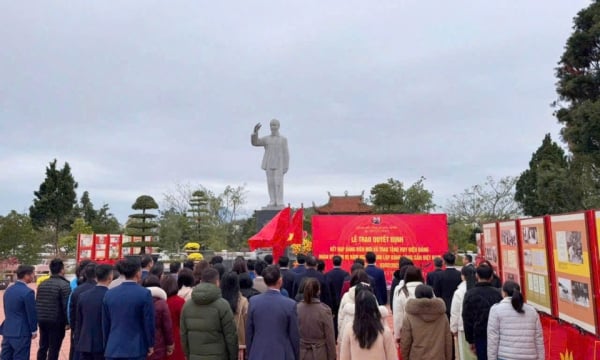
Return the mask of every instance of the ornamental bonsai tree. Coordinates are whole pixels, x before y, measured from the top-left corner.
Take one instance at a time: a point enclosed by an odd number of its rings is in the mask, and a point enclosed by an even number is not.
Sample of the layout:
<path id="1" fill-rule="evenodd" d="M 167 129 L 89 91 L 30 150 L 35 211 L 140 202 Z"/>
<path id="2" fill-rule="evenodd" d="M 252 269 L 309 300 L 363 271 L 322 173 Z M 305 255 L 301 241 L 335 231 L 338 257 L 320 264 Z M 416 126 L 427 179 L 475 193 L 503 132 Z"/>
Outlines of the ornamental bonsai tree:
<path id="1" fill-rule="evenodd" d="M 140 247 L 140 254 L 145 254 L 145 246 L 156 247 L 160 246 L 160 244 L 156 242 L 146 242 L 145 240 L 147 236 L 155 236 L 158 225 L 154 219 L 158 216 L 155 214 L 147 213 L 147 210 L 159 209 L 159 207 L 155 200 L 150 195 L 140 195 L 132 206 L 134 210 L 142 211 L 129 215 L 129 220 L 125 231 L 126 235 L 133 236 L 137 236 L 141 237 L 141 243 L 130 242 L 122 246 L 136 247 Z"/>

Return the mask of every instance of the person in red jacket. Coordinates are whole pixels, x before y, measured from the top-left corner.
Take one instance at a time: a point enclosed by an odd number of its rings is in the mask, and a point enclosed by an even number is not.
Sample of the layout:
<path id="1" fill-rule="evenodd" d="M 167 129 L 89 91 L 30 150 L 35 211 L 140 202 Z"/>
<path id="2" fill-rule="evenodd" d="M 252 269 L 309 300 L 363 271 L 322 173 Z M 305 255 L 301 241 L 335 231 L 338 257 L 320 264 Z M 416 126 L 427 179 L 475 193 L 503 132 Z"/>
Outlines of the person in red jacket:
<path id="1" fill-rule="evenodd" d="M 161 288 L 167 293 L 167 303 L 171 317 L 174 348 L 173 352 L 169 358 L 169 360 L 185 360 L 180 337 L 180 322 L 181 312 L 184 305 L 185 301 L 182 297 L 178 296 L 178 285 L 176 280 L 171 276 L 165 276 L 161 281 Z"/>
<path id="2" fill-rule="evenodd" d="M 155 318 L 155 341 L 153 353 L 147 357 L 147 360 L 165 360 L 174 352 L 173 330 L 171 317 L 167 303 L 167 295 L 164 290 L 160 288 L 160 280 L 154 275 L 148 275 L 142 284 L 145 287 L 151 292 L 154 306 Z"/>

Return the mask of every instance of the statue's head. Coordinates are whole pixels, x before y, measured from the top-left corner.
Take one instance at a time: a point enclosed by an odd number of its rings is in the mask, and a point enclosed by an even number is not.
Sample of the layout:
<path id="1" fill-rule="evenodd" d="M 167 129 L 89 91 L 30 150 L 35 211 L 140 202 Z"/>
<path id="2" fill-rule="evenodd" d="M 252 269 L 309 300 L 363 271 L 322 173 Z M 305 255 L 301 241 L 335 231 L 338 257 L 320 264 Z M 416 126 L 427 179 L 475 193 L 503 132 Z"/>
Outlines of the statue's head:
<path id="1" fill-rule="evenodd" d="M 279 120 L 275 119 L 272 119 L 270 123 L 270 128 L 272 132 L 278 132 L 279 128 L 280 128 L 280 124 Z"/>

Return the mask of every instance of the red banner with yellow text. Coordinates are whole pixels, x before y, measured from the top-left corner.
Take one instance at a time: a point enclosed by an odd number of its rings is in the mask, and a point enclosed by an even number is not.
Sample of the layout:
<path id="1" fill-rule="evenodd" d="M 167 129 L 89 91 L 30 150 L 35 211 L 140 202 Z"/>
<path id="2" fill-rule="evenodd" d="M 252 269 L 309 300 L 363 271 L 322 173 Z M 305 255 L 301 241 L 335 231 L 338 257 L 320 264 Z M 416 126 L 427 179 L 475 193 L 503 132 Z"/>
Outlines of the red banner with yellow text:
<path id="1" fill-rule="evenodd" d="M 313 254 L 324 261 L 328 269 L 332 267 L 331 258 L 336 255 L 341 256 L 343 260 L 342 267 L 348 270 L 354 259 L 359 257 L 364 259 L 366 252 L 373 251 L 377 256 L 377 265 L 385 271 L 386 279 L 389 284 L 392 280 L 394 271 L 398 269 L 398 261 L 401 256 L 406 256 L 412 259 L 417 267 L 421 267 L 425 273 L 433 269 L 433 258 L 441 255 L 448 250 L 447 227 L 447 218 L 445 214 L 406 215 L 402 214 L 388 214 L 384 215 L 316 215 L 312 217 Z"/>

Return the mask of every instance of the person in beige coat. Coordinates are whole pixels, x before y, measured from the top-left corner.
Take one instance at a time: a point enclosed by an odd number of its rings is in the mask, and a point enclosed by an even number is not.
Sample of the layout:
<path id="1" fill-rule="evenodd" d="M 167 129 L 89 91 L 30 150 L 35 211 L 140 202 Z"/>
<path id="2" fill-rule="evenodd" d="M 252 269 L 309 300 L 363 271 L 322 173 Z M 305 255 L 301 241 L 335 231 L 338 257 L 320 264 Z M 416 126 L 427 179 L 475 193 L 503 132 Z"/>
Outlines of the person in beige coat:
<path id="1" fill-rule="evenodd" d="M 415 290 L 415 299 L 409 299 L 405 309 L 406 313 L 401 331 L 400 343 L 402 358 L 404 360 L 441 359 L 452 360 L 452 345 L 453 339 L 451 334 L 444 301 L 439 298 L 434 298 L 433 289 L 426 285 L 419 285 Z"/>
<path id="2" fill-rule="evenodd" d="M 298 323 L 300 338 L 299 360 L 336 360 L 336 347 L 332 313 L 330 307 L 319 301 L 320 284 L 318 280 L 314 278 L 307 278 L 304 283 L 303 301 L 297 304 Z"/>
<path id="3" fill-rule="evenodd" d="M 342 336 L 340 348 L 340 360 L 355 360 L 372 359 L 397 360 L 397 352 L 393 335 L 390 329 L 382 324 L 381 317 L 376 298 L 368 286 L 363 287 L 359 287 L 356 297 L 356 312 L 353 321 L 347 324 Z"/>

